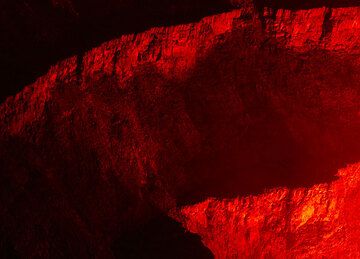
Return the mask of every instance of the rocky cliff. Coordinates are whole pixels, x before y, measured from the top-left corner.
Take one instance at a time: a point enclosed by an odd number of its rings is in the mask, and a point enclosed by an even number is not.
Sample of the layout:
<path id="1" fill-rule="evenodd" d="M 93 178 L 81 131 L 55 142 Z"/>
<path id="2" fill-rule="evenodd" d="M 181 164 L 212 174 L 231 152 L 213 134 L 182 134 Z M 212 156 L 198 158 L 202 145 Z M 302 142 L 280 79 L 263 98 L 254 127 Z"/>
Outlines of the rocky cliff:
<path id="1" fill-rule="evenodd" d="M 345 257 L 358 258 L 360 253 L 359 247 L 360 241 L 359 233 L 360 229 L 358 201 L 360 197 L 359 186 L 359 164 L 354 164 L 338 171 L 339 180 L 329 183 L 316 185 L 310 188 L 289 189 L 285 188 L 278 188 L 257 196 L 251 196 L 229 200 L 222 200 L 210 199 L 195 205 L 183 207 L 177 211 L 173 211 L 173 217 L 182 222 L 187 229 L 200 235 L 205 245 L 210 248 L 216 258 L 313 258 L 328 257 L 332 258 Z"/>
<path id="2" fill-rule="evenodd" d="M 2 86 L 0 90 L 0 103 L 8 96 L 16 94 L 26 84 L 33 83 L 36 78 L 47 72 L 48 68 L 55 63 L 65 58 L 83 53 L 106 41 L 116 38 L 126 33 L 137 33 L 156 26 L 165 26 L 198 21 L 205 16 L 230 10 L 231 4 L 226 0 L 215 0 L 209 1 L 201 0 L 81 0 L 1 0 L 0 5 L 0 31 L 1 35 L 0 42 L 0 76 L 2 80 Z"/>
<path id="3" fill-rule="evenodd" d="M 345 226 L 346 219 L 357 214 L 356 184 L 356 166 L 347 169 L 340 180 L 335 180 L 337 170 L 360 159 L 359 77 L 360 7 L 322 7 L 300 10 L 281 9 L 266 7 L 255 10 L 251 4 L 240 9 L 204 18 L 199 22 L 167 27 L 156 27 L 142 33 L 125 35 L 84 53 L 65 60 L 52 67 L 48 73 L 13 97 L 8 98 L 0 107 L 1 223 L 2 247 L 6 254 L 12 253 L 24 257 L 131 257 L 126 245 L 139 247 L 138 235 L 129 241 L 127 237 L 153 220 L 170 213 L 191 231 L 200 234 L 205 245 L 219 258 L 248 255 L 324 255 L 327 251 L 333 255 L 357 255 L 359 248 L 356 241 L 357 221 L 351 218 Z M 195 236 L 188 237 L 178 245 L 186 247 L 181 251 L 198 251 L 200 257 L 208 257 L 209 253 Z M 161 228 L 150 225 L 150 237 L 141 242 L 149 242 Z M 270 188 L 276 188 L 266 194 L 254 196 Z M 154 245 L 149 250 L 164 250 Z M 244 223 L 243 214 L 252 224 Z M 184 231 L 177 225 L 177 232 Z"/>

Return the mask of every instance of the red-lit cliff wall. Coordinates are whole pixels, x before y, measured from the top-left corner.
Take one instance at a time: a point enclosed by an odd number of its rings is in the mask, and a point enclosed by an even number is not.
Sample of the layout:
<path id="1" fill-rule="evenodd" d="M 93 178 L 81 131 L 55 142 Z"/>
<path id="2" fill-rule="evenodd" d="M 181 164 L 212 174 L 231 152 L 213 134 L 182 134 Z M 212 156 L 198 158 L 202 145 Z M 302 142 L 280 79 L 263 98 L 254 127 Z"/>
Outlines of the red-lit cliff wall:
<path id="1" fill-rule="evenodd" d="M 214 0 L 210 2 L 206 0 L 79 0 L 1 0 L 0 5 L 0 31 L 1 35 L 0 42 L 0 76 L 2 83 L 0 90 L 0 102 L 4 101 L 7 96 L 13 95 L 20 91 L 24 85 L 33 83 L 36 78 L 46 73 L 50 66 L 61 60 L 87 51 L 106 41 L 111 40 L 127 33 L 138 33 L 157 26 L 165 26 L 199 21 L 203 17 L 227 11 L 231 9 L 231 4 L 226 0 Z"/>
<path id="2" fill-rule="evenodd" d="M 280 188 L 272 190 L 260 195 L 226 200 L 209 199 L 201 203 L 185 207 L 173 212 L 173 216 L 184 224 L 185 228 L 201 236 L 204 243 L 214 254 L 216 258 L 262 258 L 267 257 L 274 258 L 313 258 L 328 257 L 332 258 L 345 257 L 357 258 L 360 254 L 360 234 L 359 205 L 360 199 L 359 176 L 359 164 L 355 164 L 339 170 L 339 179 L 333 182 L 316 185 L 310 188 L 302 188 L 296 189 Z"/>
<path id="3" fill-rule="evenodd" d="M 205 18 L 201 22 L 170 27 L 160 27 L 138 34 L 128 35 L 106 43 L 80 56 L 75 56 L 53 66 L 47 74 L 15 96 L 8 98 L 0 108 L 0 161 L 2 170 L 1 187 L 1 213 L 2 231 L 21 256 L 91 256 L 112 257 L 114 239 L 140 223 L 145 222 L 160 210 L 166 212 L 174 207 L 202 201 L 210 197 L 221 199 L 260 193 L 266 188 L 281 187 L 275 194 L 274 202 L 282 203 L 283 188 L 309 187 L 320 182 L 333 181 L 337 169 L 360 160 L 359 79 L 359 7 L 333 9 L 330 16 L 327 8 L 294 11 L 265 9 L 263 23 L 252 7 Z M 342 190 L 334 189 L 334 197 L 344 198 Z M 211 243 L 218 240 L 204 239 L 204 243 L 212 249 Z M 354 242 L 348 251 L 356 251 L 358 245 Z M 191 221 L 188 226 L 192 231 L 204 233 L 192 227 Z M 222 251 L 214 249 L 215 255 L 222 256 Z M 326 233 L 320 231 L 319 238 L 325 238 Z M 346 248 L 341 248 L 338 253 L 347 253 Z M 233 252 L 225 246 L 223 253 Z M 302 243 L 303 249 L 313 244 Z M 266 228 L 262 235 L 271 235 Z M 224 233 L 223 239 L 231 238 Z M 309 242 L 320 242 L 312 238 Z"/>

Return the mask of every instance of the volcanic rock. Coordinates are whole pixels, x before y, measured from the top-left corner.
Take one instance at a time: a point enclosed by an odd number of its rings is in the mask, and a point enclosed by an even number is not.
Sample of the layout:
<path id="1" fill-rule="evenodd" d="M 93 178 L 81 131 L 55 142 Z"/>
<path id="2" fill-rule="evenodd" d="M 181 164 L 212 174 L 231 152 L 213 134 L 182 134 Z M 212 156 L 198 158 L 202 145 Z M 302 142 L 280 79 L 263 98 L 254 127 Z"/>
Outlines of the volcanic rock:
<path id="1" fill-rule="evenodd" d="M 152 220 L 177 208 L 189 218 L 182 221 L 188 229 L 203 236 L 204 243 L 219 257 L 261 254 L 266 251 L 275 255 L 280 248 L 268 248 L 272 226 L 279 228 L 279 238 L 272 241 L 287 249 L 277 254 L 306 255 L 318 249 L 318 254 L 347 255 L 356 255 L 359 248 L 355 238 L 358 223 L 343 225 L 344 217 L 358 215 L 355 195 L 350 208 L 338 199 L 351 199 L 356 169 L 350 168 L 344 179 L 335 181 L 337 169 L 360 160 L 359 77 L 359 25 L 360 7 L 333 8 L 330 16 L 328 7 L 300 10 L 282 10 L 264 9 L 262 16 L 250 5 L 227 13 L 206 17 L 199 22 L 167 27 L 156 27 L 143 33 L 125 35 L 82 54 L 67 59 L 53 66 L 48 73 L 13 97 L 9 97 L 0 107 L 1 231 L 3 248 L 22 257 L 113 257 L 119 254 L 124 238 Z M 233 235 L 232 227 L 247 228 L 243 220 L 222 226 L 217 217 L 234 204 L 236 210 L 228 214 L 236 220 L 239 213 L 246 212 L 254 229 L 245 230 Z M 354 208 L 353 213 L 344 211 L 338 218 L 324 209 L 316 197 L 323 200 L 337 211 Z M 205 211 L 212 211 L 215 220 L 197 228 Z M 282 213 L 287 213 L 294 225 L 284 227 Z M 329 242 L 339 235 L 349 247 Z M 174 225 L 177 231 L 184 231 L 166 216 L 162 224 Z M 245 242 L 254 242 L 247 248 L 234 248 L 245 238 Z M 270 188 L 279 188 L 262 196 L 251 196 Z M 190 242 L 181 242 L 192 247 L 200 241 L 192 236 Z M 347 226 L 332 238 L 327 235 L 335 232 L 337 226 Z M 262 223 L 256 213 L 263 213 L 269 223 Z M 207 236 L 223 231 L 215 240 Z M 198 252 L 208 257 L 206 249 L 202 248 Z M 328 230 L 319 229 L 326 220 Z M 213 244 L 223 244 L 223 251 Z"/>
<path id="2" fill-rule="evenodd" d="M 186 228 L 192 232 L 200 235 L 205 245 L 210 248 L 216 258 L 300 258 L 341 257 L 348 256 L 356 259 L 360 254 L 359 246 L 360 242 L 360 222 L 359 217 L 360 185 L 359 164 L 354 164 L 338 171 L 339 179 L 331 183 L 321 184 L 308 188 L 291 189 L 285 188 L 278 188 L 257 196 L 251 196 L 229 200 L 222 200 L 210 199 L 195 205 L 183 207 L 177 211 L 173 211 L 173 216 L 184 224 Z"/>

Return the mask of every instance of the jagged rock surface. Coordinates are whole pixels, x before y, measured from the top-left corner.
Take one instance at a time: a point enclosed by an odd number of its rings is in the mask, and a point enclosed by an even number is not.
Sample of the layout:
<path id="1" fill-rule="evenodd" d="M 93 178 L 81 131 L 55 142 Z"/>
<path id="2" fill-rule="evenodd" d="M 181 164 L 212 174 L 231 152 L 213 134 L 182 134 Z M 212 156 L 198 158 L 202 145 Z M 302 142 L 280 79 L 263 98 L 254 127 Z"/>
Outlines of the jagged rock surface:
<path id="1" fill-rule="evenodd" d="M 359 164 L 354 164 L 338 171 L 339 179 L 329 184 L 321 184 L 308 188 L 291 189 L 283 188 L 275 189 L 263 194 L 230 200 L 222 200 L 210 199 L 196 205 L 184 207 L 173 212 L 173 216 L 184 224 L 188 230 L 200 235 L 203 241 L 211 250 L 217 258 L 316 258 L 328 257 L 333 258 L 345 257 L 358 258 L 360 254 L 360 223 L 359 216 L 360 187 Z"/>
<path id="2" fill-rule="evenodd" d="M 0 90 L 0 102 L 4 101 L 5 97 L 13 95 L 22 89 L 25 84 L 33 83 L 36 78 L 46 73 L 50 65 L 70 56 L 85 52 L 106 41 L 116 38 L 123 34 L 141 32 L 152 27 L 178 24 L 198 21 L 205 16 L 230 10 L 231 6 L 227 0 L 214 0 L 210 2 L 203 0 L 83 0 L 1 0 L 0 5 L 0 45 L 1 49 L 0 56 L 0 76 L 2 80 L 2 86 Z"/>
<path id="3" fill-rule="evenodd" d="M 197 23 L 153 29 L 136 35 L 128 35 L 106 43 L 80 56 L 75 56 L 57 64 L 44 76 L 15 96 L 8 98 L 0 108 L 1 211 L 2 232 L 13 249 L 22 256 L 38 257 L 69 256 L 86 257 L 90 256 L 109 257 L 114 256 L 114 241 L 161 211 L 165 213 L 177 206 L 201 201 L 209 197 L 228 198 L 261 192 L 265 188 L 280 186 L 308 186 L 319 182 L 332 180 L 338 167 L 360 160 L 359 79 L 359 25 L 353 19 L 359 19 L 360 9 L 356 7 L 334 9 L 329 17 L 327 8 L 293 11 L 282 10 L 264 15 L 265 23 L 259 18 L 251 7 L 209 17 Z M 329 19 L 332 25 L 330 30 L 326 25 Z M 356 251 L 356 244 L 347 251 Z M 215 256 L 224 255 L 215 249 Z M 302 249 L 311 244 L 303 243 Z"/>

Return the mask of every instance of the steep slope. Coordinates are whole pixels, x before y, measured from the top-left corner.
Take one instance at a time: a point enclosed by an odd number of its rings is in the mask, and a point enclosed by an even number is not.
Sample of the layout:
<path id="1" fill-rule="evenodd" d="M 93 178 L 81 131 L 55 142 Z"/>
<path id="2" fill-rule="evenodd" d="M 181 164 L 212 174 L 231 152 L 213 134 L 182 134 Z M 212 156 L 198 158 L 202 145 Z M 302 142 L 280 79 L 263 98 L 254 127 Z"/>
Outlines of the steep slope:
<path id="1" fill-rule="evenodd" d="M 360 254 L 360 235 L 359 204 L 360 200 L 359 175 L 360 164 L 355 164 L 339 170 L 339 179 L 331 183 L 316 185 L 310 188 L 291 189 L 283 188 L 271 190 L 264 194 L 229 200 L 220 200 L 210 199 L 196 205 L 184 207 L 173 213 L 173 217 L 182 222 L 188 230 L 200 235 L 203 241 L 211 250 L 217 258 L 323 258 L 334 258 L 345 257 L 358 258 Z"/>
<path id="2" fill-rule="evenodd" d="M 210 1 L 200 0 L 88 0 L 1 0 L 0 5 L 0 31 L 1 35 L 0 42 L 0 76 L 2 83 L 0 90 L 0 102 L 3 102 L 5 98 L 20 91 L 25 84 L 33 83 L 36 78 L 47 72 L 48 67 L 62 59 L 87 51 L 106 41 L 110 40 L 126 33 L 133 33 L 140 32 L 155 26 L 165 26 L 198 21 L 204 16 L 223 12 L 231 9 L 231 4 L 226 0 L 214 0 Z"/>
<path id="3" fill-rule="evenodd" d="M 169 27 L 158 27 L 139 34 L 127 35 L 106 43 L 82 55 L 72 57 L 52 67 L 49 72 L 14 97 L 9 97 L 0 108 L 1 223 L 4 243 L 21 256 L 59 257 L 112 257 L 119 254 L 118 242 L 142 225 L 178 206 L 202 201 L 210 197 L 229 198 L 262 192 L 265 188 L 280 187 L 302 187 L 333 180 L 338 168 L 360 160 L 359 79 L 359 23 L 360 7 L 333 9 L 330 16 L 327 8 L 294 11 L 266 9 L 262 19 L 253 8 L 249 7 L 205 18 L 201 22 Z"/>
<path id="4" fill-rule="evenodd" d="M 288 9 L 295 10 L 326 7 L 330 9 L 334 7 L 347 7 L 360 5 L 358 0 L 314 0 L 310 1 L 294 0 L 216 0 L 209 1 L 201 0 L 48 0 L 1 0 L 0 5 L 0 31 L 1 35 L 0 42 L 0 76 L 2 83 L 0 90 L 0 103 L 7 97 L 20 91 L 25 84 L 33 83 L 35 79 L 46 72 L 49 66 L 62 59 L 88 51 L 103 42 L 114 38 L 125 33 L 141 32 L 154 26 L 167 26 L 184 23 L 198 22 L 202 17 L 231 10 L 235 7 L 252 6 L 254 2 L 259 13 L 263 12 L 264 8 L 269 7 L 276 9 Z"/>

